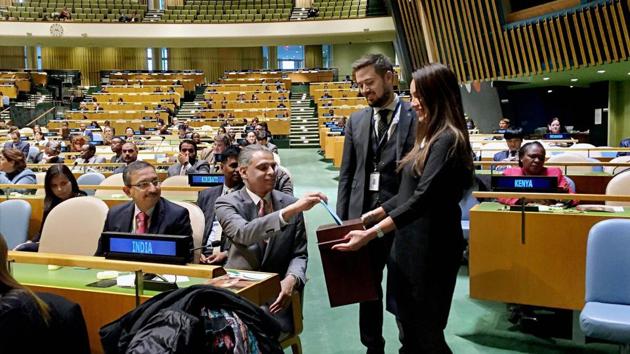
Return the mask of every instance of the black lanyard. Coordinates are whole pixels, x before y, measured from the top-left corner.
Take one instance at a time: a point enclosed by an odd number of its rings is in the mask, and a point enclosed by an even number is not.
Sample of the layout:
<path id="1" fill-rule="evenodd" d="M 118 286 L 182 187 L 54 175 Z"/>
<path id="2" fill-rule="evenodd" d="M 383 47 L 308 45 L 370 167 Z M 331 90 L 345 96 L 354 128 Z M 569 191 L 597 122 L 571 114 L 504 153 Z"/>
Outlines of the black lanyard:
<path id="1" fill-rule="evenodd" d="M 401 105 L 400 99 L 395 108 L 392 112 L 392 117 L 387 126 L 387 129 L 383 135 L 384 136 L 378 137 L 376 134 L 376 127 L 373 123 L 371 129 L 372 133 L 374 137 L 374 142 L 378 142 L 376 146 L 373 143 L 374 152 L 373 159 L 375 170 L 377 169 L 377 164 L 380 159 L 380 155 L 383 148 L 386 143 L 389 130 L 395 118 L 397 113 L 400 109 Z M 374 116 L 374 112 L 373 110 L 372 118 L 372 122 L 375 123 Z M 380 110 L 379 113 L 380 116 Z"/>

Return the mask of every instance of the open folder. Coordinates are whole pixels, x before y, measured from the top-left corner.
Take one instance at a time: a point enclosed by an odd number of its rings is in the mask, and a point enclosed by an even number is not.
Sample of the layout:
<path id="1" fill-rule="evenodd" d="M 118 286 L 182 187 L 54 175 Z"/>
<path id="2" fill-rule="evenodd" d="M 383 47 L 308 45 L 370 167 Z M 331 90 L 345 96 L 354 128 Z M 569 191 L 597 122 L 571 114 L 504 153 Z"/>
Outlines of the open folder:
<path id="1" fill-rule="evenodd" d="M 346 242 L 343 238 L 349 232 L 353 230 L 363 230 L 364 226 L 360 219 L 343 221 L 340 225 L 334 224 L 320 226 L 316 231 L 328 294 L 330 306 L 333 307 L 362 302 L 377 300 L 380 284 L 366 246 L 355 252 L 344 252 L 332 250 L 333 245 Z"/>

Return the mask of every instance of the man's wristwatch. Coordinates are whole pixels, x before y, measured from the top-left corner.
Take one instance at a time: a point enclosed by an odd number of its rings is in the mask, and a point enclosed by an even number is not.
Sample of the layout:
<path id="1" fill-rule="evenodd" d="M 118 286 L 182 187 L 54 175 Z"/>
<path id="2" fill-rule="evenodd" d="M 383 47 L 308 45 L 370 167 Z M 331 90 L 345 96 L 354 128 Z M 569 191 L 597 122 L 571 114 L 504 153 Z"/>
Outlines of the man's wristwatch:
<path id="1" fill-rule="evenodd" d="M 383 231 L 380 227 L 376 226 L 376 230 L 377 238 L 381 238 L 384 237 L 385 233 Z"/>

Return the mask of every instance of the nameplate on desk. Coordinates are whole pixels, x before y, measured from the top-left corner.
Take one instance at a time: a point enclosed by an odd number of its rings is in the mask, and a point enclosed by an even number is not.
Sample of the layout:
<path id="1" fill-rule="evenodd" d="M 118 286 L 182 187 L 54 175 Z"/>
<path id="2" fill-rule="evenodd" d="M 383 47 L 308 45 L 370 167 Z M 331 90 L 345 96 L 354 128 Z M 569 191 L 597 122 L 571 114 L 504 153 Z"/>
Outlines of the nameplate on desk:
<path id="1" fill-rule="evenodd" d="M 336 133 L 340 133 L 343 132 L 344 129 L 340 127 L 331 127 L 330 130 L 330 132 Z"/>
<path id="2" fill-rule="evenodd" d="M 224 184 L 225 178 L 223 174 L 188 174 L 188 181 L 190 186 L 197 187 L 210 187 Z"/>
<path id="3" fill-rule="evenodd" d="M 571 135 L 568 133 L 561 133 L 557 134 L 544 134 L 544 139 L 551 140 L 562 140 L 571 139 Z"/>
<path id="4" fill-rule="evenodd" d="M 175 235 L 145 234 L 141 234 L 117 232 L 102 232 L 101 238 L 103 253 L 107 259 L 113 259 L 133 261 L 178 264 L 185 264 L 189 259 L 190 251 L 189 236 Z"/>
<path id="5" fill-rule="evenodd" d="M 558 182 L 557 177 L 549 176 L 491 176 L 491 186 L 493 191 L 520 192 L 533 192 L 554 193 L 558 192 Z"/>

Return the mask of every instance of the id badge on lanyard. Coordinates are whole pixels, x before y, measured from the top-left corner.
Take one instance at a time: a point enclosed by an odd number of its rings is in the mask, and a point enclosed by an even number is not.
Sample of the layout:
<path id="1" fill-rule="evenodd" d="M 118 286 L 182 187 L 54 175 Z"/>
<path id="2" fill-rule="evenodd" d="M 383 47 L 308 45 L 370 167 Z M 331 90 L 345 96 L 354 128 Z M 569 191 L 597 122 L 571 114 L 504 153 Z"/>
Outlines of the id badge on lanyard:
<path id="1" fill-rule="evenodd" d="M 369 180 L 369 184 L 368 182 L 369 191 L 375 192 L 379 191 L 380 183 L 380 173 L 377 169 L 376 171 L 377 161 L 374 161 L 375 171 L 369 174 Z M 380 154 L 380 149 L 384 146 L 386 139 L 386 135 L 377 140 L 378 142 L 377 153 Z M 390 125 L 394 123 L 395 117 L 401 105 L 400 101 L 392 113 L 392 122 L 390 122 Z M 384 134 L 388 134 L 389 130 L 388 131 Z"/>

